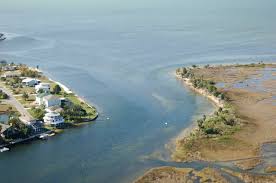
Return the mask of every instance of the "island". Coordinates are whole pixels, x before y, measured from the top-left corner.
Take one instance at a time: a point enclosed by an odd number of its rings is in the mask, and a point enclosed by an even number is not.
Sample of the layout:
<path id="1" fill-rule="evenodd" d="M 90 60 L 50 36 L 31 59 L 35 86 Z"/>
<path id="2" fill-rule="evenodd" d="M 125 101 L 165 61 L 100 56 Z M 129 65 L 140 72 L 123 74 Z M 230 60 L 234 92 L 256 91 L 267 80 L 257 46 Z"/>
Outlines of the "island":
<path id="1" fill-rule="evenodd" d="M 45 76 L 38 66 L 33 68 L 23 64 L 8 63 L 6 60 L 0 61 L 1 74 L 0 83 L 0 129 L 1 133 L 0 140 L 0 146 L 1 152 L 6 150 L 11 146 L 23 142 L 35 139 L 44 139 L 57 133 L 63 132 L 64 129 L 76 127 L 94 120 L 98 117 L 98 113 L 95 107 L 89 104 L 82 98 L 77 95 L 64 85 Z"/>
<path id="2" fill-rule="evenodd" d="M 263 163 L 265 158 L 262 154 L 261 149 L 264 144 L 276 142 L 276 81 L 276 64 L 266 64 L 260 61 L 259 63 L 226 65 L 218 65 L 212 66 L 208 65 L 202 66 L 193 65 L 190 67 L 184 67 L 176 69 L 176 77 L 187 87 L 197 93 L 208 98 L 212 102 L 216 105 L 215 113 L 203 115 L 199 120 L 195 121 L 196 125 L 186 136 L 177 138 L 175 145 L 175 149 L 172 154 L 172 160 L 178 162 L 192 162 L 201 161 L 213 165 L 221 163 L 227 163 L 231 165 L 231 168 L 215 168 L 209 167 L 199 170 L 191 168 L 162 167 L 149 170 L 145 175 L 136 180 L 136 182 L 203 182 L 207 181 L 212 182 L 275 182 L 276 176 L 272 174 L 276 169 L 273 163 L 270 165 L 265 162 L 262 172 L 254 173 L 250 170 Z M 236 167 L 234 171 L 232 167 Z"/>

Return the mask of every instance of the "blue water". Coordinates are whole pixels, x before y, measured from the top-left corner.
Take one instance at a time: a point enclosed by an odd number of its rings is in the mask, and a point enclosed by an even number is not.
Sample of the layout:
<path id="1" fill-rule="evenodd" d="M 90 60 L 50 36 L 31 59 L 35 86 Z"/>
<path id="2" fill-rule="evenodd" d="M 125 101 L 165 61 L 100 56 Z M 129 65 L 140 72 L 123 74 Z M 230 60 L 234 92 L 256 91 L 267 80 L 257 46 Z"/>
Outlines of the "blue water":
<path id="1" fill-rule="evenodd" d="M 159 161 L 160 157 L 151 154 L 159 154 L 166 159 L 168 155 L 164 146 L 191 123 L 193 116 L 207 112 L 214 107 L 205 99 L 192 93 L 173 77 L 173 70 L 179 66 L 193 64 L 250 62 L 263 60 L 272 62 L 276 57 L 276 41 L 275 37 L 276 25 L 274 20 L 276 3 L 274 0 L 261 1 L 253 0 L 236 1 L 216 0 L 179 0 L 163 2 L 155 0 L 108 0 L 99 1 L 93 0 L 67 1 L 63 0 L 59 1 L 49 0 L 43 2 L 35 0 L 8 0 L 0 3 L 0 31 L 7 34 L 8 39 L 0 43 L 0 58 L 15 62 L 37 65 L 49 76 L 64 83 L 88 101 L 96 105 L 100 113 L 99 119 L 93 123 L 77 129 L 70 130 L 47 141 L 39 141 L 13 148 L 9 153 L 2 153 L 0 157 L 0 169 L 1 181 L 6 182 L 67 182 L 129 182 L 149 168 L 167 163 Z M 195 163 L 190 166 L 202 166 Z M 168 121 L 168 126 L 163 125 Z"/>

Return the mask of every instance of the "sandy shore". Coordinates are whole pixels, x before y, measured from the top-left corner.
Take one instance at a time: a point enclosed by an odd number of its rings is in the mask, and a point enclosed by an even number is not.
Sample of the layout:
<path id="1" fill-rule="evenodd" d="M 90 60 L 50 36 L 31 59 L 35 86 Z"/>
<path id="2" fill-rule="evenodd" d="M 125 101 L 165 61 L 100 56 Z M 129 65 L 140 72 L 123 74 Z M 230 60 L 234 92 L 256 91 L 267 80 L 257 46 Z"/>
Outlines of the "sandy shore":
<path id="1" fill-rule="evenodd" d="M 224 105 L 223 101 L 222 101 L 218 98 L 212 95 L 208 92 L 206 90 L 193 87 L 192 83 L 191 83 L 190 79 L 184 78 L 179 77 L 181 76 L 175 75 L 179 80 L 183 81 L 184 84 L 197 93 L 201 94 L 201 95 L 206 97 L 211 101 L 218 107 L 224 107 Z"/>
<path id="2" fill-rule="evenodd" d="M 179 76 L 175 74 L 175 77 L 180 80 L 187 86 L 192 90 L 197 93 L 207 98 L 218 107 L 223 107 L 224 105 L 223 101 L 222 101 L 218 98 L 214 97 L 214 96 L 209 94 L 206 90 L 200 89 L 194 87 L 189 79 L 184 79 Z M 173 139 L 174 143 L 174 144 L 178 141 L 186 137 L 192 133 L 193 131 L 198 129 L 197 122 L 196 124 L 196 119 L 193 119 L 192 123 L 179 134 L 178 134 L 176 138 Z M 212 114 L 215 110 L 210 113 Z M 196 116 L 195 118 L 199 117 L 200 116 Z M 204 114 L 207 115 L 211 115 L 209 114 Z"/>
<path id="3" fill-rule="evenodd" d="M 68 87 L 61 83 L 50 78 L 48 78 L 49 80 L 57 84 L 68 94 L 72 94 L 73 93 Z"/>

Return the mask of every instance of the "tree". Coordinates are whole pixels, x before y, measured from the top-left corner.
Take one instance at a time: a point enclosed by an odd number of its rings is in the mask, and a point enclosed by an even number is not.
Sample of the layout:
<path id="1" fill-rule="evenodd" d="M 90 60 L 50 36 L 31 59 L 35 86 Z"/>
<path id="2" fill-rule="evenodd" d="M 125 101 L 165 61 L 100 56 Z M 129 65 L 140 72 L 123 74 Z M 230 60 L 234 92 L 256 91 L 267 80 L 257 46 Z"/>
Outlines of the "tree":
<path id="1" fill-rule="evenodd" d="M 14 118 L 10 119 L 8 123 L 10 124 L 14 132 L 15 130 L 17 133 L 11 135 L 12 138 L 24 138 L 29 136 L 32 132 L 31 133 L 31 128 L 30 128 L 19 120 L 18 118 Z"/>
<path id="2" fill-rule="evenodd" d="M 37 119 L 42 120 L 45 114 L 45 110 L 41 108 L 34 108 L 34 106 L 31 110 L 33 117 Z"/>
<path id="3" fill-rule="evenodd" d="M 39 94 L 45 93 L 44 92 L 44 90 L 40 88 L 37 92 Z"/>
<path id="4" fill-rule="evenodd" d="M 197 119 L 197 123 L 199 128 L 203 128 L 204 119 L 203 121 L 203 119 L 199 119 L 198 121 Z"/>
<path id="5" fill-rule="evenodd" d="M 8 95 L 2 91 L 0 89 L 0 99 L 8 99 Z"/>
<path id="6" fill-rule="evenodd" d="M 64 111 L 61 114 L 64 118 L 69 120 L 76 121 L 80 120 L 83 117 L 87 116 L 87 114 L 86 110 L 81 107 L 80 105 L 72 104 L 64 107 Z"/>
<path id="7" fill-rule="evenodd" d="M 61 91 L 61 87 L 59 85 L 55 85 L 53 89 L 53 93 L 55 94 L 59 94 Z"/>
<path id="8" fill-rule="evenodd" d="M 22 98 L 26 101 L 29 97 L 29 96 L 25 91 L 22 96 Z"/>

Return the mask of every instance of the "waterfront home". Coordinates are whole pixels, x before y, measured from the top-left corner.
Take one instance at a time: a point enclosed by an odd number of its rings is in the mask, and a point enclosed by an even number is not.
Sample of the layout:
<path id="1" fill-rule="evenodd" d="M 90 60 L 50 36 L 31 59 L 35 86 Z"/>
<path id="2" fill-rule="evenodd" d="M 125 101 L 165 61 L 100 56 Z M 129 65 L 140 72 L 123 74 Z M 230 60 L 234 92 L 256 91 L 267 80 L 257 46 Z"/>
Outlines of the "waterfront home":
<path id="1" fill-rule="evenodd" d="M 31 120 L 33 121 L 28 121 L 27 123 L 30 127 L 33 133 L 38 133 L 43 132 L 45 131 L 43 121 L 37 120 Z"/>
<path id="2" fill-rule="evenodd" d="M 39 83 L 39 84 L 35 86 L 35 89 L 37 93 L 40 91 L 45 92 L 43 93 L 47 92 L 50 92 L 50 84 L 48 83 Z"/>
<path id="3" fill-rule="evenodd" d="M 7 138 L 13 138 L 18 136 L 20 132 L 18 131 L 20 130 L 18 130 L 12 126 L 6 126 L 6 127 L 1 134 L 2 137 Z"/>
<path id="4" fill-rule="evenodd" d="M 43 105 L 44 104 L 43 101 L 43 97 L 50 95 L 49 93 L 39 93 L 41 94 L 37 94 L 36 97 L 36 103 L 39 105 Z"/>
<path id="5" fill-rule="evenodd" d="M 43 104 L 44 104 L 46 108 L 54 106 L 59 106 L 61 105 L 61 101 L 59 97 L 52 95 L 48 95 L 44 97 L 43 98 Z"/>
<path id="6" fill-rule="evenodd" d="M 23 79 L 22 82 L 25 86 L 33 87 L 41 82 L 40 81 L 40 80 L 33 78 L 25 78 L 27 79 Z"/>
<path id="7" fill-rule="evenodd" d="M 2 78 L 6 78 L 19 77 L 21 76 L 21 72 L 19 71 L 8 71 L 6 72 L 2 75 L 1 76 Z"/>
<path id="8" fill-rule="evenodd" d="M 64 109 L 62 107 L 58 106 L 51 106 L 53 107 L 49 107 L 44 110 L 49 113 L 52 112 L 56 112 L 60 113 L 64 111 Z"/>
<path id="9" fill-rule="evenodd" d="M 2 124 L 0 123 L 1 128 L 1 132 L 0 133 L 2 137 L 5 137 L 5 135 L 7 132 L 7 131 L 10 127 L 10 125 L 6 124 Z"/>
<path id="10" fill-rule="evenodd" d="M 46 125 L 57 126 L 62 125 L 60 124 L 64 123 L 64 119 L 59 113 L 55 112 L 49 112 L 48 114 L 47 112 L 43 118 L 44 122 Z"/>
<path id="11" fill-rule="evenodd" d="M 16 67 L 18 66 L 6 65 L 1 68 L 3 72 L 4 71 L 14 71 L 18 68 Z"/>

